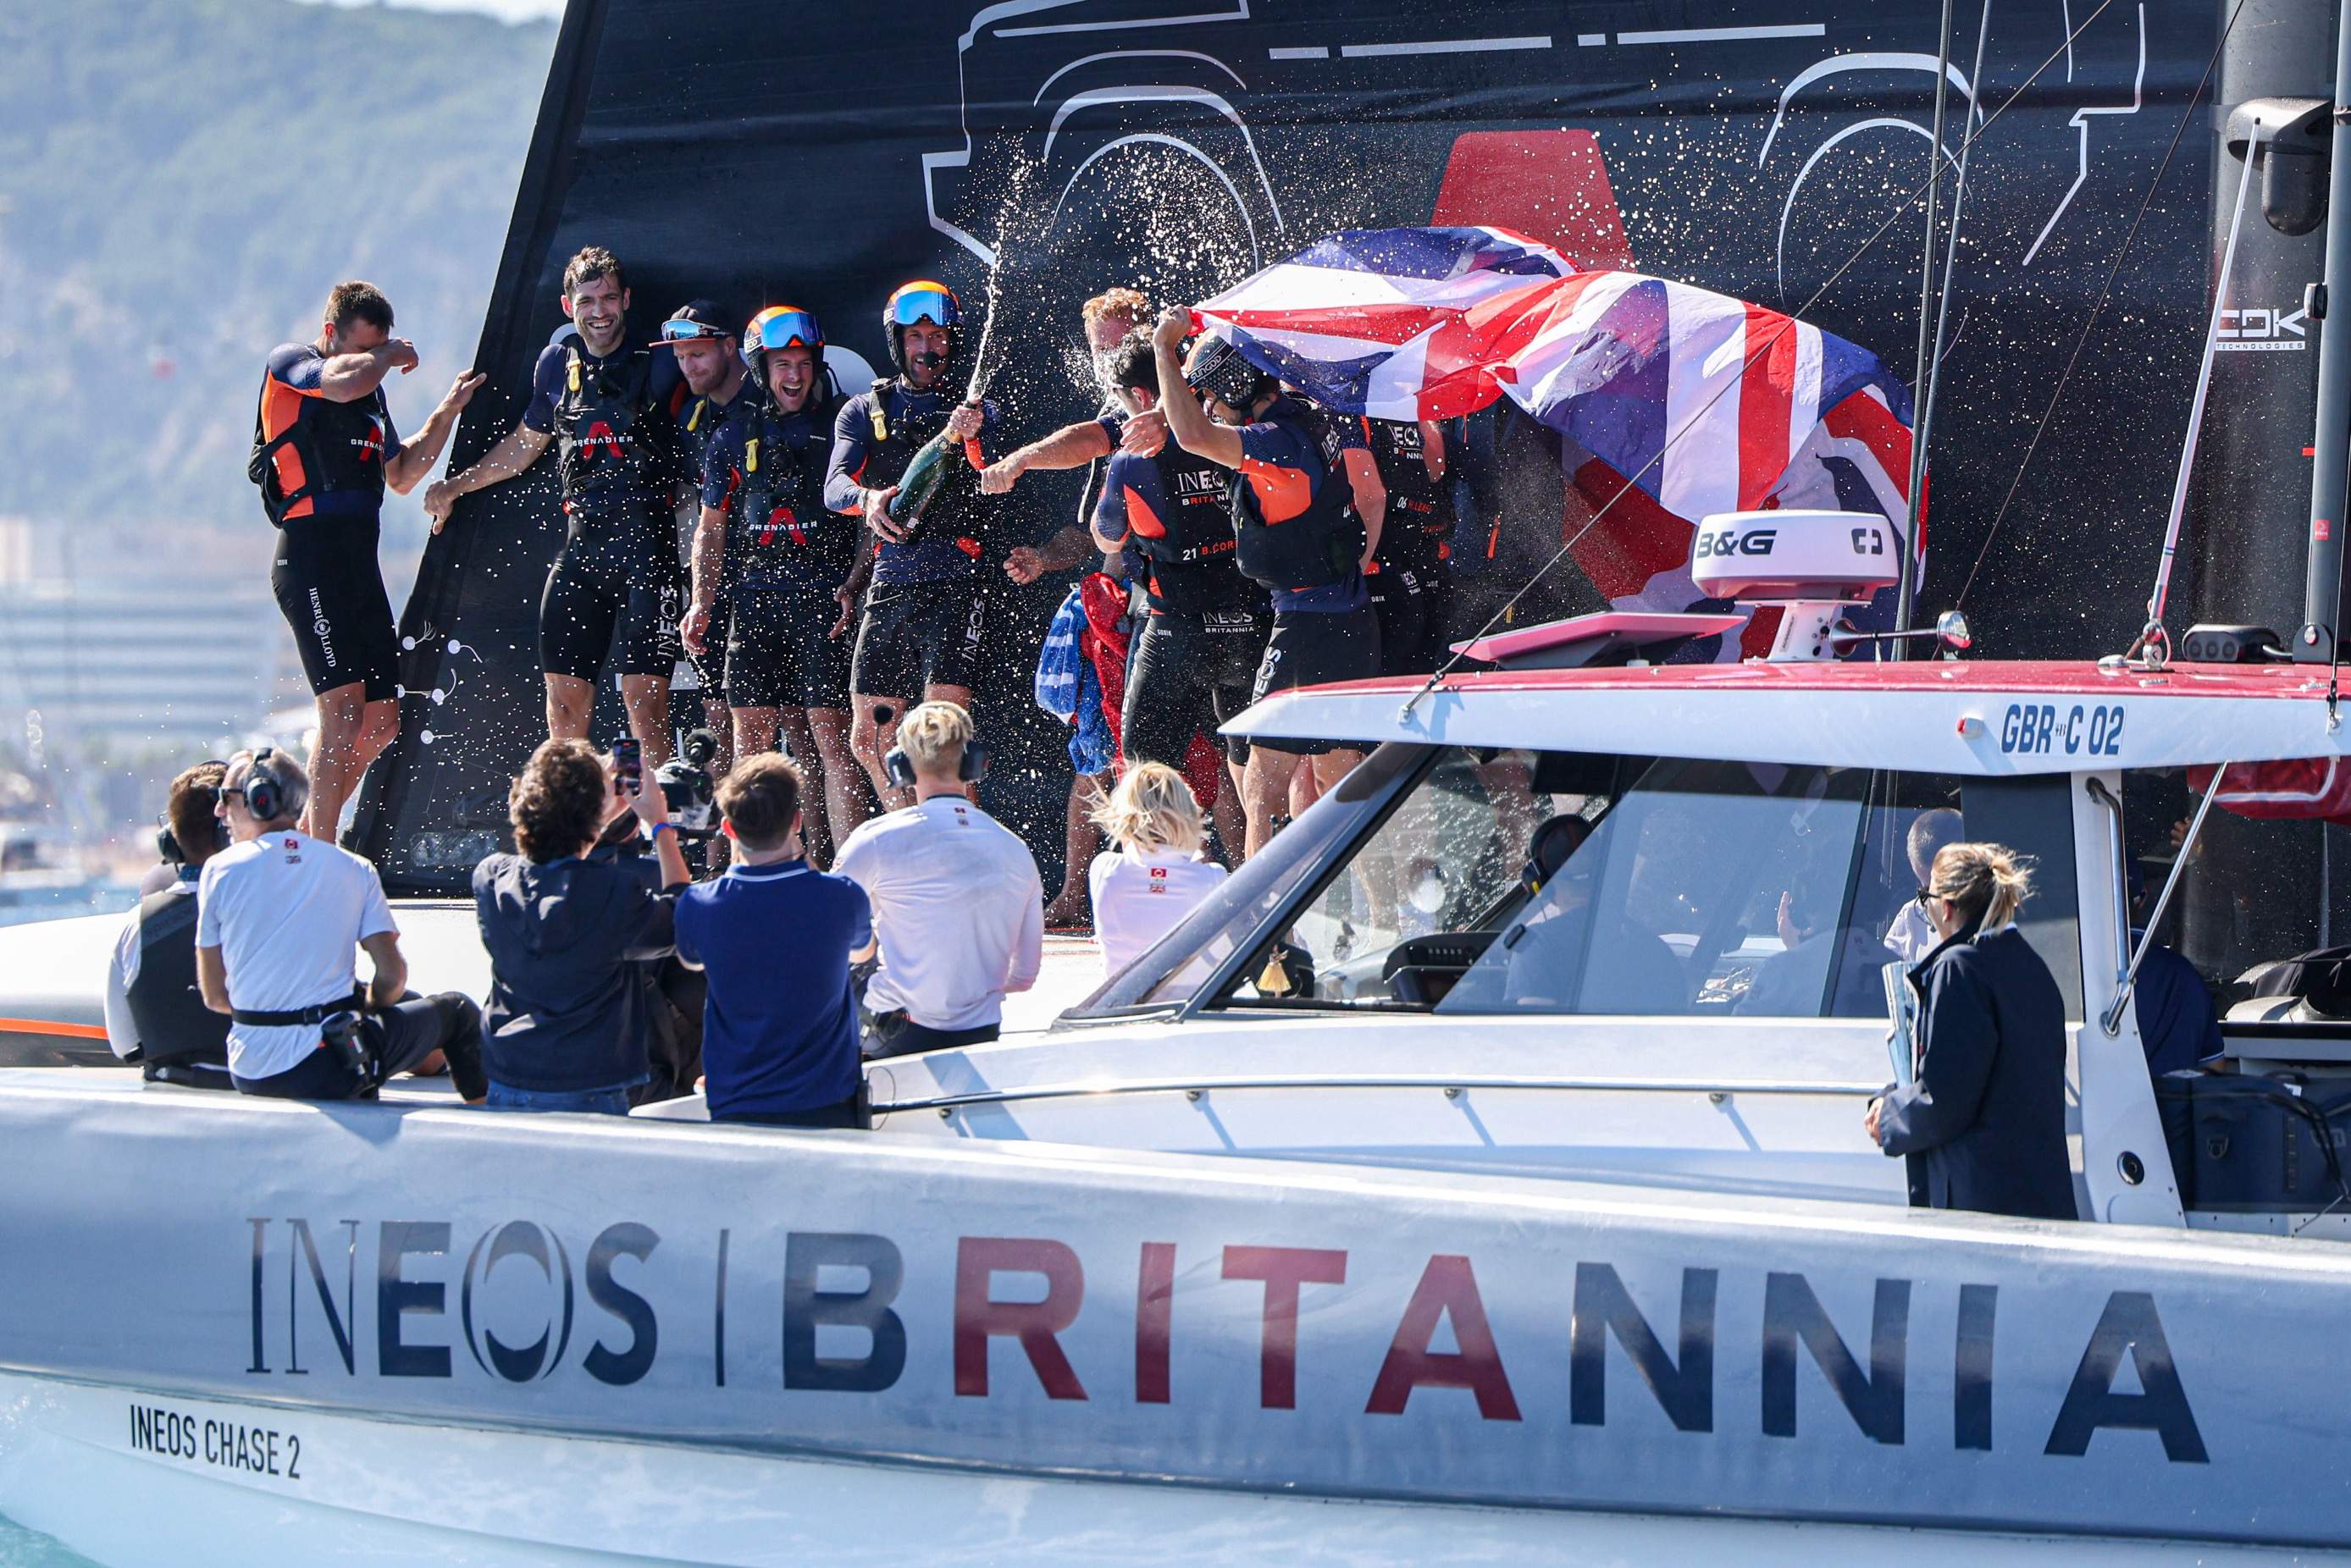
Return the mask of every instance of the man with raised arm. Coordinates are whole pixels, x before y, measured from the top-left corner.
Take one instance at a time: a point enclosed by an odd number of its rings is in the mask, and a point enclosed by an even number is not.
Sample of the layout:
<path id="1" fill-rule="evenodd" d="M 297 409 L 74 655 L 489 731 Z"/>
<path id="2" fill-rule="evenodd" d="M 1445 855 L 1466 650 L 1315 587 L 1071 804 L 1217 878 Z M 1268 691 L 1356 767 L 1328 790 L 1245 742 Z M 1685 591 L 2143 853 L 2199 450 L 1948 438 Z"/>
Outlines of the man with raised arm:
<path id="1" fill-rule="evenodd" d="M 1191 394 L 1162 398 L 1170 437 L 1186 451 L 1230 471 L 1228 496 L 1239 572 L 1270 592 L 1273 624 L 1252 690 L 1253 702 L 1278 690 L 1367 678 L 1379 672 L 1379 632 L 1363 576 L 1373 544 L 1354 509 L 1339 421 L 1283 392 L 1277 379 L 1248 361 L 1228 339 L 1204 335 L 1184 363 L 1177 358 L 1191 327 L 1191 312 L 1175 306 L 1164 314 L 1153 336 L 1156 374 L 1163 389 L 1186 387 Z M 1322 742 L 1288 742 L 1278 747 L 1256 741 L 1250 747 L 1242 792 L 1249 856 L 1262 848 L 1300 755 L 1311 755 L 1316 782 L 1326 789 L 1361 759 L 1361 753 Z"/>
<path id="2" fill-rule="evenodd" d="M 419 361 L 413 343 L 392 336 L 393 307 L 374 285 L 355 279 L 334 286 L 314 340 L 278 346 L 267 358 L 247 474 L 262 488 L 265 511 L 279 532 L 272 572 L 273 593 L 294 634 L 302 667 L 316 699 L 320 739 L 313 757 L 316 778 L 302 827 L 330 842 L 337 835 L 343 804 L 397 729 L 397 637 L 378 558 L 383 492 L 408 493 L 438 460 L 457 417 L 484 378 L 463 372 L 413 439 L 402 443 L 393 425 L 381 383 L 393 370 L 411 371 Z"/>
<path id="3" fill-rule="evenodd" d="M 619 677 L 629 725 L 650 768 L 671 755 L 669 688 L 678 652 L 675 630 L 684 607 L 684 572 L 670 506 L 684 470 L 672 405 L 683 380 L 674 354 L 626 341 L 630 293 L 621 264 L 610 251 L 591 245 L 574 254 L 564 269 L 561 297 L 578 338 L 548 346 L 536 361 L 532 397 L 520 424 L 478 462 L 430 487 L 425 504 L 438 533 L 459 496 L 510 480 L 532 466 L 552 443 L 559 449 L 566 531 L 541 597 L 539 640 L 549 737 L 586 739 L 597 676 L 609 661 Z M 665 336 L 700 337 L 697 323 L 665 323 Z"/>

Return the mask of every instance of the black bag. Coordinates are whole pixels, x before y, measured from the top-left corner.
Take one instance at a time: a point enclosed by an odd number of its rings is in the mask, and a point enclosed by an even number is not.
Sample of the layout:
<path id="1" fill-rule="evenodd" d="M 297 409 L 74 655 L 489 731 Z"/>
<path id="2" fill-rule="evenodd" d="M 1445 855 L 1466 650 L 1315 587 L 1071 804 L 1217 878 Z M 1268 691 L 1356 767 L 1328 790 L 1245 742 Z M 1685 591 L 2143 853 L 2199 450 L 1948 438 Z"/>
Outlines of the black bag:
<path id="1" fill-rule="evenodd" d="M 2182 1071 L 2165 1075 L 2155 1082 L 2158 1108 L 2184 1207 L 2208 1212 L 2315 1212 L 2350 1198 L 2340 1154 L 2346 1137 L 2343 1122 L 2351 1116 L 2351 1096 L 2326 1101 L 2294 1093 L 2286 1083 L 2269 1077 Z"/>

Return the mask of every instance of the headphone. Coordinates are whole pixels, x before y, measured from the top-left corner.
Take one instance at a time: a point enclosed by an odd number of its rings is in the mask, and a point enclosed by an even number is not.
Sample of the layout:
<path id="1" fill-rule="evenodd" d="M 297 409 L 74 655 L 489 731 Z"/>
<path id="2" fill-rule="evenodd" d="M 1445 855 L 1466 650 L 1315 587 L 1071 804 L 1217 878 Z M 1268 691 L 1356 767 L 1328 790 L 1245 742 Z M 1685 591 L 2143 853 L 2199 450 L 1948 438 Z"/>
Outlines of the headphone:
<path id="1" fill-rule="evenodd" d="M 959 758 L 956 775 L 959 781 L 969 784 L 980 782 L 987 774 L 991 754 L 986 743 L 975 738 L 965 742 Z M 916 782 L 914 767 L 902 747 L 893 746 L 883 757 L 885 774 L 894 786 L 911 788 Z M 886 705 L 875 710 L 876 724 L 887 723 L 893 713 Z"/>
<path id="2" fill-rule="evenodd" d="M 263 746 L 247 762 L 244 782 L 239 787 L 249 813 L 258 821 L 268 822 L 300 809 L 303 793 L 299 788 L 283 784 L 263 767 L 276 755 L 274 747 Z M 223 794 L 229 793 L 225 783 Z"/>
<path id="3" fill-rule="evenodd" d="M 1521 885 L 1530 898 L 1537 896 L 1589 837 L 1593 826 L 1586 819 L 1573 814 L 1561 814 L 1548 818 L 1537 826 L 1530 839 L 1527 862 L 1521 876 Z"/>
<path id="4" fill-rule="evenodd" d="M 156 841 L 158 857 L 165 863 L 175 867 L 186 865 L 188 858 L 185 849 L 179 842 L 172 827 L 169 807 L 158 814 Z M 214 843 L 212 847 L 214 853 L 230 847 L 231 838 L 227 825 L 215 811 L 213 817 Z M 221 765 L 224 769 L 224 783 L 226 764 L 214 760 L 197 766 Z M 219 794 L 215 789 L 215 806 Z"/>

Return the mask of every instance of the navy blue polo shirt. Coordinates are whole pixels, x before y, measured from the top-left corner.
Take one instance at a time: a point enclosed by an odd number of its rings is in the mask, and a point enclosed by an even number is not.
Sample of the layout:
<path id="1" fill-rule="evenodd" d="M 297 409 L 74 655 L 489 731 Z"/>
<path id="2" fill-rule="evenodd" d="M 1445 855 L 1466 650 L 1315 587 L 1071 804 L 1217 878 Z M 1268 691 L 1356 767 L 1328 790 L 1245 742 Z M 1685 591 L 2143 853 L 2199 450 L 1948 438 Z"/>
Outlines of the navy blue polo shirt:
<path id="1" fill-rule="evenodd" d="M 679 896 L 674 919 L 677 952 L 704 969 L 708 981 L 703 1053 L 707 1100 L 712 1119 L 806 1110 L 839 1104 L 855 1094 L 860 1072 L 858 1027 L 850 976 L 850 955 L 872 940 L 870 903 L 862 888 L 845 877 L 815 871 L 802 859 L 759 867 L 734 866 L 717 878 L 690 887 Z"/>

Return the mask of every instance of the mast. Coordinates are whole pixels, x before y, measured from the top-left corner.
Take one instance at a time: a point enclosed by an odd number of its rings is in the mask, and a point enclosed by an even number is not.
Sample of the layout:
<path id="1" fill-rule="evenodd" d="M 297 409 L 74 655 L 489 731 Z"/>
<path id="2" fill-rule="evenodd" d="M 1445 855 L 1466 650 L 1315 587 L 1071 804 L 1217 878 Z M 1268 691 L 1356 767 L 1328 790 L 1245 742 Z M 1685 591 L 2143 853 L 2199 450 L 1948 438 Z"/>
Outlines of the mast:
<path id="1" fill-rule="evenodd" d="M 2344 332 L 2321 325 L 2305 590 L 2304 622 L 2294 643 L 2296 661 L 2335 663 L 2337 629 L 2342 621 L 2345 502 L 2351 490 L 2351 0 L 2345 0 L 2338 15 L 2325 265 L 2314 317 L 2332 315 L 2332 293 L 2340 286 L 2346 293 Z"/>

